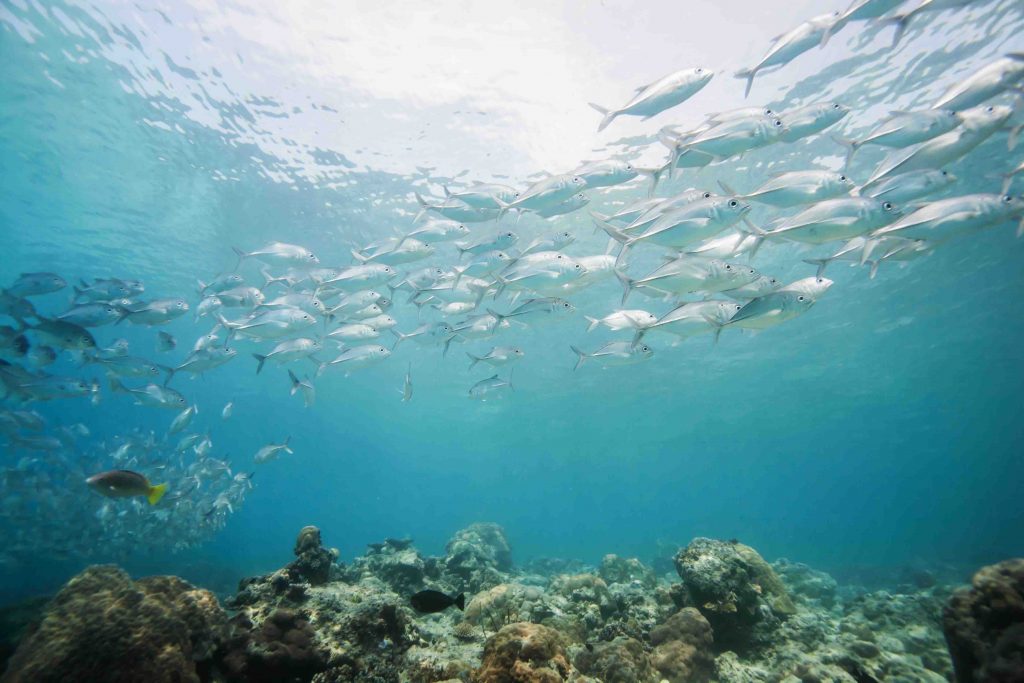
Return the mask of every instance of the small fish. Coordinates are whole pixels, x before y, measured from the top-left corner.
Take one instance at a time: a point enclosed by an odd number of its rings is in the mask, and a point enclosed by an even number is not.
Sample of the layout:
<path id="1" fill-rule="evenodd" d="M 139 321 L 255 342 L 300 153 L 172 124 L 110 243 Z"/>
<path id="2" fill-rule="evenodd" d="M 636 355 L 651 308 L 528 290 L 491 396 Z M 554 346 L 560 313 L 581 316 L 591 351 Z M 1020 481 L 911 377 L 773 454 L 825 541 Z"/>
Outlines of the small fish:
<path id="1" fill-rule="evenodd" d="M 503 396 L 506 390 L 514 390 L 511 379 L 511 373 L 508 380 L 501 380 L 496 373 L 495 375 L 480 381 L 475 384 L 470 388 L 468 393 L 470 398 L 478 400 L 485 401 L 492 397 L 499 397 Z"/>
<path id="2" fill-rule="evenodd" d="M 268 353 L 264 355 L 253 353 L 253 357 L 258 361 L 257 374 L 261 372 L 265 363 L 268 359 L 281 364 L 304 358 L 312 358 L 313 354 L 323 350 L 323 345 L 318 339 L 306 338 L 300 338 L 284 341 L 278 344 Z"/>
<path id="3" fill-rule="evenodd" d="M 350 323 L 342 325 L 328 334 L 327 337 L 333 339 L 343 342 L 375 339 L 380 336 L 380 331 L 369 325 L 362 323 Z"/>
<path id="4" fill-rule="evenodd" d="M 600 319 L 588 316 L 584 316 L 589 323 L 587 331 L 592 331 L 602 325 L 614 331 L 627 329 L 638 330 L 646 329 L 658 321 L 658 317 L 647 311 L 638 309 L 631 310 L 620 310 L 612 313 Z"/>
<path id="5" fill-rule="evenodd" d="M 45 367 L 50 365 L 57 360 L 57 353 L 52 347 L 43 345 L 44 346 L 34 346 L 29 349 L 27 353 L 28 360 L 36 367 Z"/>
<path id="6" fill-rule="evenodd" d="M 587 359 L 595 359 L 604 366 L 615 365 L 627 365 L 647 360 L 653 356 L 653 350 L 647 344 L 634 344 L 630 342 L 611 342 L 593 352 L 585 352 L 574 346 L 569 346 L 578 358 L 573 370 L 577 370 Z"/>
<path id="7" fill-rule="evenodd" d="M 400 393 L 402 394 L 402 402 L 407 402 L 411 400 L 413 393 L 413 386 L 411 378 L 411 363 L 408 364 L 406 375 L 405 373 L 403 388 Z"/>
<path id="8" fill-rule="evenodd" d="M 166 369 L 167 375 L 165 386 L 170 383 L 176 373 L 184 371 L 194 375 L 201 375 L 210 370 L 225 364 L 237 356 L 237 349 L 225 347 L 209 347 L 198 351 L 194 351 L 178 367 Z"/>
<path id="9" fill-rule="evenodd" d="M 714 75 L 713 71 L 699 67 L 695 67 L 674 72 L 654 82 L 636 89 L 634 97 L 620 108 L 611 110 L 590 102 L 591 107 L 601 113 L 603 118 L 598 127 L 598 132 L 602 131 L 616 118 L 623 115 L 640 116 L 646 120 L 685 101 L 704 88 Z"/>
<path id="10" fill-rule="evenodd" d="M 175 298 L 153 300 L 147 303 L 132 304 L 121 308 L 123 315 L 117 322 L 125 320 L 138 325 L 162 325 L 183 315 L 189 310 L 189 304 L 183 299 Z"/>
<path id="11" fill-rule="evenodd" d="M 260 289 L 250 286 L 241 286 L 220 292 L 215 296 L 209 296 L 200 301 L 199 307 L 203 311 L 199 317 L 209 314 L 214 314 L 220 307 L 254 307 L 260 305 L 265 300 L 265 296 Z"/>
<path id="12" fill-rule="evenodd" d="M 905 204 L 943 189 L 956 181 L 957 177 L 945 170 L 922 169 L 886 178 L 859 188 L 859 194 L 876 198 L 882 198 L 900 204 Z"/>
<path id="13" fill-rule="evenodd" d="M 233 412 L 234 405 L 232 401 L 228 401 L 224 406 L 221 413 L 222 420 L 227 420 L 232 416 Z"/>
<path id="14" fill-rule="evenodd" d="M 304 399 L 304 405 L 307 409 L 314 404 L 316 395 L 315 388 L 308 376 L 301 381 L 290 369 L 288 373 L 291 384 L 290 395 L 294 396 L 297 392 L 301 391 Z"/>
<path id="15" fill-rule="evenodd" d="M 514 245 L 518 240 L 518 235 L 511 231 L 502 231 L 497 233 L 485 236 L 476 240 L 467 242 L 457 242 L 456 247 L 460 255 L 471 254 L 483 254 L 489 252 L 502 251 Z"/>
<path id="16" fill-rule="evenodd" d="M 493 366 L 502 366 L 519 360 L 525 355 L 523 351 L 517 347 L 505 346 L 496 346 L 482 356 L 475 356 L 467 351 L 467 356 L 471 359 L 470 370 L 479 362 L 484 362 Z"/>
<path id="17" fill-rule="evenodd" d="M 282 444 L 269 444 L 259 449 L 253 458 L 256 463 L 262 464 L 277 458 L 279 454 L 283 451 L 293 455 L 293 450 L 289 447 L 290 437 L 289 435 Z"/>
<path id="18" fill-rule="evenodd" d="M 19 321 L 29 317 L 37 317 L 34 305 L 29 300 L 12 295 L 4 291 L 0 290 L 0 315 L 7 315 Z"/>
<path id="19" fill-rule="evenodd" d="M 278 242 L 274 242 L 260 249 L 247 253 L 235 247 L 231 247 L 239 259 L 236 268 L 246 259 L 256 259 L 269 265 L 292 266 L 300 267 L 305 266 L 314 266 L 319 264 L 319 260 L 314 253 L 304 247 Z"/>
<path id="20" fill-rule="evenodd" d="M 453 597 L 439 591 L 427 589 L 419 592 L 410 597 L 410 602 L 413 608 L 421 613 L 436 613 L 441 612 L 455 605 L 461 612 L 465 607 L 465 594 L 460 592 L 457 596 Z"/>
<path id="21" fill-rule="evenodd" d="M 639 171 L 627 162 L 614 160 L 603 161 L 586 163 L 576 170 L 575 174 L 583 179 L 589 189 L 614 186 L 630 181 L 639 175 Z"/>
<path id="22" fill-rule="evenodd" d="M 831 13 L 815 16 L 788 32 L 776 37 L 765 56 L 755 66 L 737 72 L 735 76 L 746 81 L 744 97 L 748 97 L 755 77 L 759 72 L 770 67 L 781 67 L 813 47 L 820 45 L 824 37 L 829 34 L 840 18 L 840 12 Z"/>
<path id="23" fill-rule="evenodd" d="M 177 345 L 177 342 L 174 336 L 164 331 L 158 331 L 156 346 L 156 350 L 159 352 L 169 352 L 175 349 Z"/>
<path id="24" fill-rule="evenodd" d="M 125 315 L 125 311 L 107 303 L 92 302 L 75 305 L 69 310 L 56 316 L 57 319 L 84 327 L 96 327 L 118 322 Z"/>
<path id="25" fill-rule="evenodd" d="M 117 377 L 110 377 L 110 386 L 112 391 L 120 393 L 129 393 L 135 400 L 135 404 L 168 409 L 184 409 L 187 405 L 186 399 L 178 392 L 167 387 L 154 384 L 149 384 L 141 388 L 135 388 L 125 387 Z"/>
<path id="26" fill-rule="evenodd" d="M 150 505 L 156 505 L 168 490 L 168 484 L 152 485 L 146 477 L 136 472 L 128 470 L 111 470 L 91 476 L 86 480 L 86 484 L 102 495 L 111 498 L 120 498 L 141 496 L 146 498 Z"/>
<path id="27" fill-rule="evenodd" d="M 236 273 L 227 273 L 217 277 L 208 283 L 206 283 L 201 280 L 197 280 L 197 289 L 200 296 L 204 297 L 237 287 L 244 286 L 244 279 Z"/>
<path id="28" fill-rule="evenodd" d="M 725 322 L 717 321 L 709 321 L 719 327 L 732 326 L 758 330 L 774 326 L 803 314 L 813 306 L 817 299 L 827 291 L 834 281 L 821 277 L 809 277 L 792 283 L 776 291 L 754 299 L 743 306 Z"/>
<path id="29" fill-rule="evenodd" d="M 168 434 L 175 434 L 182 431 L 188 427 L 199 410 L 195 404 L 188 407 L 175 417 L 168 430 Z"/>
<path id="30" fill-rule="evenodd" d="M 36 317 L 40 322 L 28 328 L 53 346 L 71 350 L 87 350 L 96 348 L 96 343 L 91 333 L 83 327 L 69 322 L 41 317 Z"/>
<path id="31" fill-rule="evenodd" d="M 9 286 L 2 291 L 19 298 L 46 294 L 58 291 L 67 287 L 67 282 L 57 274 L 48 272 L 37 272 L 33 273 L 23 273 Z"/>
<path id="32" fill-rule="evenodd" d="M 344 365 L 345 369 L 349 370 L 361 367 L 385 360 L 391 355 L 391 351 L 385 347 L 374 345 L 361 345 L 344 350 L 340 355 L 330 362 L 321 364 L 317 374 L 322 374 L 323 370 L 330 365 Z"/>

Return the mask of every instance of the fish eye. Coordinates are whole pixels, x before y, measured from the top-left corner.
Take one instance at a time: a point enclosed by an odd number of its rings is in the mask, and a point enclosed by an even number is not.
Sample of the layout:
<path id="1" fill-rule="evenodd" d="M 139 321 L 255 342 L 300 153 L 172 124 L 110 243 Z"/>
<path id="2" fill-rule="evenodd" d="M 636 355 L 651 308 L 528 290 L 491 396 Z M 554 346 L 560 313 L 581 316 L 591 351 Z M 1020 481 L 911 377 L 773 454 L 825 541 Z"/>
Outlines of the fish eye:
<path id="1" fill-rule="evenodd" d="M 725 267 L 726 270 L 731 270 L 732 268 L 731 264 L 726 264 Z"/>
<path id="2" fill-rule="evenodd" d="M 709 192 L 704 192 L 702 196 L 706 199 L 709 198 L 711 198 L 712 194 Z"/>
<path id="3" fill-rule="evenodd" d="M 802 302 L 806 299 L 805 298 L 803 295 L 801 295 L 799 296 L 798 297 L 798 301 Z"/>
<path id="4" fill-rule="evenodd" d="M 887 202 L 883 203 L 883 209 L 887 211 L 890 211 L 893 207 L 893 206 L 890 202 Z"/>
<path id="5" fill-rule="evenodd" d="M 994 112 L 994 107 L 990 106 L 986 108 L 986 112 L 990 113 Z"/>
<path id="6" fill-rule="evenodd" d="M 769 115 L 773 114 L 773 112 L 770 108 L 766 108 L 762 111 L 765 115 Z"/>
<path id="7" fill-rule="evenodd" d="M 520 193 L 519 192 L 515 192 L 514 195 L 515 197 L 519 197 L 520 195 Z"/>
<path id="8" fill-rule="evenodd" d="M 775 126 L 777 127 L 781 127 L 783 125 L 781 121 L 777 119 L 775 122 Z"/>
<path id="9" fill-rule="evenodd" d="M 941 173 L 944 176 L 948 176 L 948 172 L 946 170 L 942 170 Z"/>
<path id="10" fill-rule="evenodd" d="M 645 345 L 640 349 L 644 352 L 650 351 L 650 347 Z"/>
<path id="11" fill-rule="evenodd" d="M 839 178 L 841 182 L 845 182 L 847 179 L 845 175 L 840 175 Z"/>
<path id="12" fill-rule="evenodd" d="M 1010 203 L 1013 201 L 1013 197 L 1010 195 L 1007 195 L 1003 196 L 1002 201 L 1005 203 Z"/>
<path id="13" fill-rule="evenodd" d="M 633 168 L 630 164 L 626 164 L 626 167 L 625 167 L 627 171 L 632 171 L 633 169 Z"/>
<path id="14" fill-rule="evenodd" d="M 696 73 L 698 73 L 698 74 L 703 72 L 703 69 L 701 68 L 696 68 Z"/>
<path id="15" fill-rule="evenodd" d="M 738 204 L 739 203 L 735 200 L 731 200 L 729 203 L 729 206 L 732 207 L 736 207 Z"/>
<path id="16" fill-rule="evenodd" d="M 577 264 L 573 267 L 578 270 L 581 269 L 581 265 L 579 264 Z"/>
<path id="17" fill-rule="evenodd" d="M 832 106 L 832 108 L 836 110 L 840 109 L 840 105 L 838 103 L 834 103 Z"/>

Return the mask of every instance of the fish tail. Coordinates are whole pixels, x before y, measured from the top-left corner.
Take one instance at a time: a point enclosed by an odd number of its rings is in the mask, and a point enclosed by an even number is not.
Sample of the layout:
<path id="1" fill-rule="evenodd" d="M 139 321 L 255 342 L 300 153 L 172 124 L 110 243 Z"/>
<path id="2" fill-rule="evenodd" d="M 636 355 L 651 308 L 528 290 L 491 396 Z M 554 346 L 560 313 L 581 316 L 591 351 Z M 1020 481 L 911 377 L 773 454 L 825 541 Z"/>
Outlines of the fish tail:
<path id="1" fill-rule="evenodd" d="M 414 223 L 419 222 L 428 210 L 432 208 L 426 201 L 418 192 L 414 192 L 415 197 L 418 203 L 421 208 L 414 218 Z"/>
<path id="2" fill-rule="evenodd" d="M 451 197 L 451 193 L 447 186 L 448 185 L 442 185 L 442 187 L 446 200 L 450 198 Z"/>
<path id="3" fill-rule="evenodd" d="M 147 494 L 147 498 L 149 505 L 156 505 L 165 494 L 168 488 L 168 483 L 164 483 L 155 486 L 151 486 Z"/>
<path id="4" fill-rule="evenodd" d="M 1013 151 L 1016 147 L 1018 143 L 1021 131 L 1024 130 L 1024 124 L 1022 124 L 1012 128 L 1009 133 L 1007 141 L 1008 150 Z M 1021 109 L 1018 104 L 1018 109 Z"/>
<path id="5" fill-rule="evenodd" d="M 512 382 L 513 372 L 514 374 L 514 368 L 511 368 L 509 372 L 509 376 L 507 382 L 509 388 L 513 391 L 515 391 L 515 388 Z"/>
<path id="6" fill-rule="evenodd" d="M 1022 217 L 1018 223 L 1018 226 L 1015 234 L 1018 239 L 1024 236 L 1024 217 Z"/>
<path id="7" fill-rule="evenodd" d="M 287 436 L 282 445 L 285 451 L 290 454 L 294 454 L 292 449 L 291 449 L 289 445 L 290 443 L 290 436 L 291 435 Z"/>
<path id="8" fill-rule="evenodd" d="M 641 329 L 642 330 L 637 330 L 631 343 L 631 347 L 636 347 L 642 340 L 646 331 Z"/>
<path id="9" fill-rule="evenodd" d="M 369 257 L 365 256 L 354 249 L 351 249 L 350 252 L 355 259 L 361 263 L 366 263 L 369 259 Z"/>
<path id="10" fill-rule="evenodd" d="M 852 162 L 854 155 L 861 145 L 861 143 L 856 140 L 836 135 L 831 135 L 831 138 L 837 143 L 847 148 L 847 152 L 844 164 L 844 168 L 848 169 Z"/>
<path id="11" fill-rule="evenodd" d="M 290 395 L 294 396 L 294 394 L 299 390 L 300 382 L 296 375 L 290 370 L 288 371 L 289 378 L 291 382 Z"/>
<path id="12" fill-rule="evenodd" d="M 454 601 L 454 605 L 461 611 L 463 611 L 465 607 L 465 593 L 461 593 L 455 597 Z"/>
<path id="13" fill-rule="evenodd" d="M 598 132 L 603 131 L 619 114 L 619 112 L 614 110 L 610 110 L 601 106 L 591 102 L 589 106 L 602 114 L 603 118 L 598 127 Z"/>
<path id="14" fill-rule="evenodd" d="M 717 346 L 722 330 L 726 323 L 716 317 L 705 315 L 703 317 L 705 321 L 711 325 L 714 329 L 713 346 Z"/>
<path id="15" fill-rule="evenodd" d="M 127 390 L 116 375 L 108 374 L 109 385 L 112 392 L 128 393 Z"/>
<path id="16" fill-rule="evenodd" d="M 328 362 L 322 362 L 317 364 L 318 366 L 316 371 L 314 374 L 314 378 L 319 378 L 327 368 L 329 364 Z M 294 386 L 293 388 L 293 394 L 294 392 Z"/>
<path id="17" fill-rule="evenodd" d="M 872 252 L 877 244 L 877 240 L 871 239 L 865 240 L 865 242 L 861 256 L 859 265 L 863 266 L 868 260 Z"/>
<path id="18" fill-rule="evenodd" d="M 587 320 L 589 324 L 586 332 L 591 332 L 602 322 L 598 319 L 590 316 L 584 316 L 586 320 Z"/>
<path id="19" fill-rule="evenodd" d="M 260 374 L 263 368 L 264 364 L 268 356 L 254 353 L 252 355 L 258 362 L 256 374 Z"/>
<path id="20" fill-rule="evenodd" d="M 467 351 L 466 354 L 471 360 L 471 363 L 468 369 L 473 369 L 477 363 L 483 359 L 480 357 L 475 356 Z"/>
<path id="21" fill-rule="evenodd" d="M 874 279 L 877 273 L 880 262 L 880 260 L 875 260 L 873 261 L 868 261 L 869 265 L 870 263 L 869 279 Z"/>
<path id="22" fill-rule="evenodd" d="M 577 361 L 573 369 L 574 372 L 581 366 L 589 355 L 575 346 L 571 345 L 570 346 L 571 349 L 578 357 Z"/>
<path id="23" fill-rule="evenodd" d="M 627 242 L 630 238 L 626 234 L 610 223 L 602 218 L 595 212 L 591 212 L 591 216 L 594 221 L 596 226 L 600 228 L 607 233 L 610 237 L 618 242 L 623 243 Z"/>
<path id="24" fill-rule="evenodd" d="M 238 258 L 238 261 L 235 268 L 236 272 L 238 270 L 244 260 L 248 255 L 244 252 L 236 247 L 232 246 L 231 248 Z"/>
<path id="25" fill-rule="evenodd" d="M 628 297 L 636 286 L 635 281 L 631 279 L 622 271 L 617 267 L 612 269 L 624 290 L 621 303 L 624 306 Z"/>
<path id="26" fill-rule="evenodd" d="M 824 273 L 827 266 L 830 263 L 831 259 L 827 258 L 821 259 L 803 259 L 804 262 L 817 267 L 816 276 L 820 278 Z"/>
<path id="27" fill-rule="evenodd" d="M 167 366 L 157 366 L 166 373 L 166 377 L 163 384 L 165 387 L 169 384 L 176 372 L 176 368 L 174 368 Z"/>
<path id="28" fill-rule="evenodd" d="M 494 201 L 499 205 L 500 209 L 496 220 L 500 221 L 502 217 L 506 214 L 511 207 L 511 204 L 505 202 L 501 199 L 497 197 L 493 197 Z"/>
<path id="29" fill-rule="evenodd" d="M 748 97 L 751 90 L 754 79 L 757 73 L 756 67 L 751 69 L 744 69 L 736 73 L 734 77 L 744 79 L 746 80 L 744 94 L 744 99 Z"/>
<path id="30" fill-rule="evenodd" d="M 201 295 L 208 285 L 201 280 L 202 279 L 197 279 L 197 292 Z"/>
<path id="31" fill-rule="evenodd" d="M 899 14 L 889 18 L 885 18 L 877 20 L 877 24 L 883 26 L 889 24 L 895 25 L 895 29 L 891 45 L 891 49 L 897 47 L 908 27 L 911 19 L 917 10 L 916 9 L 903 14 Z"/>

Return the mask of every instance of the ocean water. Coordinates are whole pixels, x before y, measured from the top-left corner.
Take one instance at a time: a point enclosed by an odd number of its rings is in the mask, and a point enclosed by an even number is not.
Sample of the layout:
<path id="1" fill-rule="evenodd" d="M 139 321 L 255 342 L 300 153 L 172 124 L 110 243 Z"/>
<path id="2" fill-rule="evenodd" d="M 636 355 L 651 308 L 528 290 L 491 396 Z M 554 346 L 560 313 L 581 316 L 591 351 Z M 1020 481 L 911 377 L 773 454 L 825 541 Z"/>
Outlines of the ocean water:
<path id="1" fill-rule="evenodd" d="M 101 369 L 63 357 L 47 371 L 101 381 L 99 405 L 84 397 L 31 404 L 53 426 L 83 423 L 91 434 L 57 454 L 0 446 L 0 468 L 48 473 L 22 488 L 8 477 L 0 510 L 0 599 L 8 600 L 53 590 L 86 564 L 117 561 L 134 573 L 173 573 L 217 588 L 284 563 L 299 527 L 315 523 L 346 560 L 386 537 L 411 536 L 426 553 L 439 553 L 454 531 L 475 521 L 497 521 L 509 534 L 516 562 L 550 556 L 597 562 L 605 552 L 651 559 L 697 536 L 741 539 L 769 558 L 787 557 L 839 573 L 859 567 L 952 567 L 959 572 L 1023 552 L 1024 245 L 1009 222 L 946 244 L 906 266 L 884 262 L 876 277 L 838 261 L 826 272 L 836 283 L 807 314 L 757 335 L 726 329 L 717 345 L 704 335 L 671 347 L 671 338 L 651 335 L 652 360 L 608 369 L 589 361 L 576 372 L 570 344 L 590 349 L 624 334 L 586 331 L 585 315 L 602 316 L 618 308 L 622 289 L 613 277 L 568 298 L 577 312 L 513 325 L 495 338 L 441 349 L 405 341 L 387 361 L 346 375 L 331 368 L 316 380 L 317 403 L 306 410 L 281 367 L 270 365 L 259 375 L 250 354 L 271 345 L 238 342 L 239 357 L 199 378 L 176 377 L 172 385 L 200 408 L 190 431 L 210 434 L 214 455 L 253 477 L 254 488 L 222 523 L 182 549 L 170 520 L 134 535 L 127 523 L 105 538 L 99 512 L 110 502 L 63 474 L 82 451 L 114 450 L 132 428 L 163 435 L 175 413 L 143 407 L 109 390 Z M 829 42 L 756 81 L 748 100 L 733 72 L 759 59 L 771 37 L 838 5 L 829 2 L 527 3 L 520 7 L 456 3 L 336 7 L 318 3 L 2 1 L 0 9 L 0 285 L 30 271 L 55 271 L 69 281 L 116 276 L 144 280 L 146 297 L 180 296 L 197 305 L 196 283 L 235 268 L 234 246 L 250 251 L 275 240 L 307 246 L 329 267 L 352 264 L 350 249 L 410 230 L 418 208 L 413 192 L 434 196 L 476 180 L 524 187 L 542 172 L 569 172 L 585 160 L 615 158 L 650 167 L 666 158 L 656 134 L 663 125 L 697 125 L 708 112 L 765 104 L 778 111 L 820 101 L 841 101 L 852 113 L 828 132 L 790 145 L 774 145 L 659 185 L 662 197 L 692 186 L 716 191 L 719 179 L 748 192 L 775 171 L 842 167 L 844 151 L 828 134 L 861 135 L 891 110 L 928 107 L 946 88 L 1004 53 L 1024 50 L 1024 4 L 995 0 L 915 18 L 899 47 L 890 47 L 892 27 L 851 24 Z M 589 101 L 615 105 L 637 87 L 677 68 L 699 65 L 716 70 L 711 84 L 688 101 L 648 121 L 621 118 L 600 134 Z M 608 239 L 594 228 L 587 210 L 609 211 L 647 195 L 648 181 L 589 192 L 589 207 L 552 221 L 508 216 L 499 223 L 528 240 L 564 228 L 578 238 L 565 252 L 577 256 L 605 253 Z M 1022 160 L 1001 131 L 949 168 L 960 180 L 937 197 L 999 191 L 1003 175 Z M 94 328 L 100 347 L 125 336 L 134 354 L 168 365 L 181 361 L 212 320 L 194 322 L 191 312 L 165 326 L 179 346 L 167 355 L 154 351 L 156 328 L 126 325 Z M 491 373 L 465 356 L 511 342 L 527 354 L 514 370 L 514 389 L 498 401 L 471 401 L 468 388 Z M 815 272 L 802 261 L 830 250 L 772 243 L 748 262 L 787 283 Z M 397 295 L 393 315 L 404 332 L 431 318 Z M 258 466 L 251 459 L 260 446 L 288 438 L 295 453 Z M 849 171 L 863 183 L 882 151 L 865 147 Z M 56 314 L 69 304 L 68 290 L 33 299 L 38 310 Z M 457 262 L 452 246 L 440 244 L 436 257 L 400 269 Z M 634 295 L 630 302 L 664 314 L 672 305 Z M 411 402 L 400 401 L 408 366 L 415 389 Z M 658 260 L 653 250 L 637 255 L 636 273 Z M 761 224 L 778 212 L 759 206 L 750 217 Z M 248 262 L 238 271 L 258 285 L 258 269 Z M 155 515 L 139 501 L 113 501 Z M 229 421 L 219 414 L 229 400 L 236 406 Z M 470 225 L 475 236 L 495 228 L 484 223 Z M 509 308 L 506 296 L 487 306 Z"/>

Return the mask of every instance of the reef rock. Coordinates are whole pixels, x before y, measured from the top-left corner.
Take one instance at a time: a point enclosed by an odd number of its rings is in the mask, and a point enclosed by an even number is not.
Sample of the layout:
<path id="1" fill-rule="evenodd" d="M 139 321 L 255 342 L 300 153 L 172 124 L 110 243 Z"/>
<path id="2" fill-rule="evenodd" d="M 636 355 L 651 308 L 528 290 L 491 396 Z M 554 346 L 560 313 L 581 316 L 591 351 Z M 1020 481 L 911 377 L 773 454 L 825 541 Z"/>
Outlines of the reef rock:
<path id="1" fill-rule="evenodd" d="M 278 681 L 307 681 L 326 667 L 326 654 L 316 642 L 316 634 L 306 616 L 300 612 L 284 608 L 277 608 L 256 627 L 246 613 L 238 614 L 232 621 L 235 631 L 226 646 L 222 664 L 227 680 L 242 683 L 274 683 Z"/>
<path id="2" fill-rule="evenodd" d="M 443 579 L 460 591 L 474 593 L 504 582 L 503 572 L 508 572 L 512 567 L 511 550 L 503 529 L 499 525 L 492 523 L 476 523 L 457 532 L 446 546 L 446 556 L 443 563 Z"/>
<path id="3" fill-rule="evenodd" d="M 288 565 L 288 569 L 292 575 L 313 585 L 321 585 L 327 582 L 331 577 L 331 569 L 338 558 L 338 551 L 334 549 L 325 549 L 322 544 L 320 530 L 314 526 L 306 526 L 300 532 L 297 538 L 294 550 L 297 559 Z"/>
<path id="4" fill-rule="evenodd" d="M 389 539 L 381 543 L 371 545 L 365 556 L 355 560 L 346 572 L 346 578 L 355 582 L 372 575 L 384 582 L 393 590 L 401 594 L 411 594 L 423 589 L 427 566 L 426 561 L 410 543 Z"/>
<path id="5" fill-rule="evenodd" d="M 673 683 L 704 683 L 710 679 L 715 669 L 715 662 L 712 650 L 713 643 L 712 626 L 696 608 L 683 608 L 650 632 L 650 641 L 655 647 L 651 657 L 653 664 L 663 679 Z"/>
<path id="6" fill-rule="evenodd" d="M 519 623 L 505 626 L 485 643 L 481 667 L 473 673 L 473 683 L 559 683 L 579 680 L 579 674 L 567 660 L 563 638 L 556 630 L 538 624 Z"/>
<path id="7" fill-rule="evenodd" d="M 704 538 L 696 538 L 675 556 L 675 567 L 682 580 L 689 605 L 694 606 L 707 618 L 714 630 L 716 646 L 725 649 L 743 650 L 768 643 L 771 632 L 779 622 L 795 612 L 795 607 L 779 577 L 754 549 L 737 542 L 727 542 Z"/>
<path id="8" fill-rule="evenodd" d="M 593 644 L 579 653 L 575 660 L 575 664 L 581 672 L 597 678 L 604 683 L 656 683 L 660 680 L 651 664 L 642 642 L 622 635 L 609 642 L 601 642 Z"/>
<path id="9" fill-rule="evenodd" d="M 1024 681 L 1024 559 L 1013 559 L 982 568 L 973 576 L 971 587 L 960 590 L 953 595 L 943 613 L 943 628 L 952 658 L 957 680 L 961 683 L 1005 683 Z"/>
<path id="10" fill-rule="evenodd" d="M 837 593 L 837 583 L 834 578 L 827 573 L 813 569 L 806 564 L 793 562 L 782 558 L 771 565 L 786 586 L 791 596 L 797 600 L 830 609 L 835 605 Z"/>
<path id="11" fill-rule="evenodd" d="M 126 573 L 114 566 L 93 566 L 71 579 L 44 609 L 39 623 L 26 636 L 9 662 L 7 671 L 0 679 L 5 683 L 93 683 L 139 681 L 150 683 L 198 683 L 206 679 L 214 656 L 226 633 L 227 617 L 211 592 L 195 588 L 177 577 L 159 576 L 132 581 Z"/>
<path id="12" fill-rule="evenodd" d="M 614 554 L 604 555 L 598 574 L 608 584 L 636 582 L 647 588 L 652 588 L 658 583 L 654 571 L 635 558 L 622 558 Z"/>

